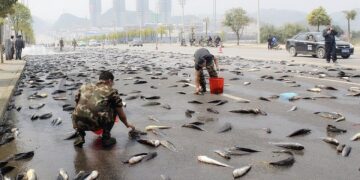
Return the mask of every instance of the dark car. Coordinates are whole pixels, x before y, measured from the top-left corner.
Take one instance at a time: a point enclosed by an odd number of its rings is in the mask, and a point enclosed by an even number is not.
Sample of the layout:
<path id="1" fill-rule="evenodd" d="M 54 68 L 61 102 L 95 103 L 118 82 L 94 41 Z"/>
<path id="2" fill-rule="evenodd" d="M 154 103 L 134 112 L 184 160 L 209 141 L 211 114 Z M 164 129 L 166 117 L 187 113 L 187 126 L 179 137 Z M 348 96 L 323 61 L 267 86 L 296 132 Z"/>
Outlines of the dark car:
<path id="1" fill-rule="evenodd" d="M 323 58 L 325 58 L 325 40 L 321 32 L 308 32 L 304 33 L 300 33 L 296 35 L 292 38 L 287 40 L 286 45 L 286 50 L 293 56 L 297 56 L 298 54 L 311 55 L 314 57 Z M 340 56 L 345 59 L 349 58 L 354 52 L 354 48 L 352 44 L 342 41 L 337 38 L 336 39 L 336 52 L 337 56 Z"/>

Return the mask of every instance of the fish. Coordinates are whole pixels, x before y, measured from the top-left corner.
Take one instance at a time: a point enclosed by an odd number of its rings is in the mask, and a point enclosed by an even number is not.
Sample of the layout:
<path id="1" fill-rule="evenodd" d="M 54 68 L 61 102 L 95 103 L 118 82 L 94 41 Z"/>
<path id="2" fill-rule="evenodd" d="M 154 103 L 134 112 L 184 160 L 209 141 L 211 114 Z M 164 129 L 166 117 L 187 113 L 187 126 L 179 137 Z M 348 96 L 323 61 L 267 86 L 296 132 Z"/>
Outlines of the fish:
<path id="1" fill-rule="evenodd" d="M 160 143 L 160 144 L 171 151 L 176 152 L 177 152 L 177 150 L 174 144 L 169 141 L 165 140 L 161 140 Z"/>
<path id="2" fill-rule="evenodd" d="M 344 116 L 339 113 L 333 112 L 316 112 L 313 114 L 316 114 L 320 116 L 325 118 L 332 119 L 336 120 L 341 118 L 344 117 Z"/>
<path id="3" fill-rule="evenodd" d="M 160 96 L 151 96 L 147 97 L 143 96 L 140 96 L 141 99 L 152 100 L 157 100 L 161 98 Z"/>
<path id="4" fill-rule="evenodd" d="M 224 163 L 222 163 L 213 159 L 210 158 L 206 156 L 201 155 L 197 157 L 198 161 L 205 163 L 219 166 L 233 168 L 233 167 Z"/>
<path id="5" fill-rule="evenodd" d="M 31 116 L 31 120 L 33 121 L 38 119 L 40 117 L 38 115 L 34 114 Z"/>
<path id="6" fill-rule="evenodd" d="M 215 106 L 219 106 L 227 103 L 229 102 L 226 100 L 221 100 L 220 102 L 215 105 Z"/>
<path id="7" fill-rule="evenodd" d="M 225 151 L 219 150 L 215 150 L 214 152 L 220 156 L 226 159 L 231 159 L 231 157 L 229 153 Z"/>
<path id="8" fill-rule="evenodd" d="M 207 103 L 212 103 L 216 104 L 221 102 L 223 100 L 212 100 L 214 101 L 210 101 Z"/>
<path id="9" fill-rule="evenodd" d="M 346 145 L 342 151 L 341 155 L 344 157 L 348 157 L 350 153 L 352 148 L 350 146 Z"/>
<path id="10" fill-rule="evenodd" d="M 148 82 L 144 80 L 135 80 L 134 84 L 136 85 L 141 84 L 146 84 Z"/>
<path id="11" fill-rule="evenodd" d="M 74 180 L 83 180 L 90 175 L 90 172 L 80 171 L 79 171 L 74 178 Z"/>
<path id="12" fill-rule="evenodd" d="M 71 106 L 65 106 L 67 107 L 63 107 L 63 111 L 74 111 L 75 109 L 75 107 Z"/>
<path id="13" fill-rule="evenodd" d="M 99 174 L 100 173 L 96 170 L 94 170 L 83 180 L 94 180 L 98 178 Z"/>
<path id="14" fill-rule="evenodd" d="M 43 103 L 41 104 L 29 106 L 29 109 L 40 109 L 44 107 L 46 105 Z"/>
<path id="15" fill-rule="evenodd" d="M 185 113 L 186 117 L 190 118 L 193 116 L 191 115 L 195 113 L 195 111 L 190 110 L 186 110 Z"/>
<path id="16" fill-rule="evenodd" d="M 240 80 L 240 78 L 236 77 L 229 79 L 231 81 Z"/>
<path id="17" fill-rule="evenodd" d="M 131 165 L 141 162 L 143 159 L 147 154 L 148 153 L 142 153 L 138 154 L 131 156 L 128 160 L 123 162 L 125 164 L 129 164 Z"/>
<path id="18" fill-rule="evenodd" d="M 344 144 L 339 144 L 336 148 L 337 152 L 340 153 L 341 153 L 346 145 Z"/>
<path id="19" fill-rule="evenodd" d="M 350 140 L 352 141 L 356 141 L 360 139 L 360 133 L 355 134 L 354 136 L 352 136 Z"/>
<path id="20" fill-rule="evenodd" d="M 144 132 L 134 129 L 135 130 L 132 130 L 128 132 L 128 136 L 133 139 L 137 139 L 141 137 L 139 136 L 146 135 L 148 134 L 145 132 Z"/>
<path id="21" fill-rule="evenodd" d="M 339 145 L 339 141 L 337 139 L 329 137 L 324 137 L 326 138 L 322 138 L 323 141 L 330 144 L 338 146 L 336 145 Z"/>
<path id="22" fill-rule="evenodd" d="M 3 135 L 0 141 L 0 146 L 1 146 L 10 142 L 14 140 L 15 138 L 13 134 L 11 133 L 7 133 Z"/>
<path id="23" fill-rule="evenodd" d="M 297 106 L 293 106 L 289 111 L 288 109 L 288 112 L 295 111 L 297 110 Z"/>
<path id="24" fill-rule="evenodd" d="M 297 150 L 303 150 L 304 148 L 304 146 L 299 143 L 287 142 L 278 142 L 276 143 L 270 142 L 270 144 L 280 147 L 288 149 Z"/>
<path id="25" fill-rule="evenodd" d="M 331 86 L 320 85 L 316 85 L 315 88 L 317 88 L 329 90 L 334 90 L 334 91 L 338 90 L 338 89 Z"/>
<path id="26" fill-rule="evenodd" d="M 271 100 L 267 98 L 263 97 L 259 97 L 259 100 L 267 101 L 270 102 Z"/>
<path id="27" fill-rule="evenodd" d="M 216 110 L 212 108 L 207 108 L 207 111 L 215 114 L 219 114 L 220 113 Z"/>
<path id="28" fill-rule="evenodd" d="M 173 86 L 168 86 L 168 88 L 171 88 L 178 87 L 178 85 L 171 85 Z"/>
<path id="29" fill-rule="evenodd" d="M 14 155 L 11 159 L 15 160 L 16 161 L 20 160 L 29 159 L 33 157 L 34 155 L 34 151 L 31 151 L 23 153 L 18 153 Z"/>
<path id="30" fill-rule="evenodd" d="M 238 103 L 250 103 L 250 100 L 242 99 L 241 99 L 236 102 Z"/>
<path id="31" fill-rule="evenodd" d="M 142 105 L 143 106 L 156 106 L 162 104 L 158 102 L 148 102 Z"/>
<path id="32" fill-rule="evenodd" d="M 162 126 L 152 125 L 148 125 L 150 126 L 146 126 L 145 129 L 147 131 L 149 131 L 155 129 L 169 129 L 172 127 L 166 126 Z"/>
<path id="33" fill-rule="evenodd" d="M 57 118 L 53 120 L 52 119 L 51 125 L 56 126 L 60 125 L 62 123 L 62 119 L 61 118 Z"/>
<path id="34" fill-rule="evenodd" d="M 183 127 L 195 129 L 201 131 L 205 131 L 205 130 L 198 126 L 193 124 L 185 124 L 181 126 Z"/>
<path id="35" fill-rule="evenodd" d="M 69 180 L 69 177 L 67 173 L 64 169 L 61 168 L 59 171 L 59 173 L 57 177 L 57 180 Z"/>
<path id="36" fill-rule="evenodd" d="M 199 121 L 195 121 L 188 124 L 193 124 L 199 126 L 200 125 L 204 125 L 205 123 Z"/>
<path id="37" fill-rule="evenodd" d="M 318 92 L 316 93 L 321 92 L 321 89 L 319 88 L 309 88 L 311 89 L 307 89 L 307 91 L 312 92 Z"/>
<path id="38" fill-rule="evenodd" d="M 171 109 L 171 106 L 168 104 L 164 104 L 160 107 L 164 107 L 162 108 L 169 110 Z"/>
<path id="39" fill-rule="evenodd" d="M 309 134 L 311 131 L 310 129 L 301 129 L 297 130 L 294 132 L 288 135 L 287 137 L 292 137 L 296 136 Z"/>
<path id="40" fill-rule="evenodd" d="M 230 150 L 236 150 L 245 152 L 250 153 L 251 153 L 262 152 L 260 151 L 248 148 L 246 148 L 238 146 L 233 146 L 235 147 L 230 148 Z"/>
<path id="41" fill-rule="evenodd" d="M 139 139 L 136 141 L 142 144 L 154 147 L 158 147 L 160 145 L 160 141 L 158 140 L 149 140 L 143 139 Z"/>
<path id="42" fill-rule="evenodd" d="M 183 92 L 177 92 L 178 94 L 185 95 L 187 93 Z"/>
<path id="43" fill-rule="evenodd" d="M 267 114 L 267 113 L 259 109 L 255 108 L 256 109 L 246 109 L 234 110 L 228 111 L 234 113 L 249 114 L 260 115 L 258 114 L 266 116 Z"/>
<path id="44" fill-rule="evenodd" d="M 290 166 L 294 164 L 295 160 L 294 156 L 292 155 L 287 158 L 279 161 L 270 162 L 269 164 L 275 166 Z"/>
<path id="45" fill-rule="evenodd" d="M 266 133 L 271 134 L 272 132 L 273 131 L 269 128 L 263 128 L 261 129 L 265 130 Z"/>
<path id="46" fill-rule="evenodd" d="M 211 122 L 216 121 L 219 119 L 217 118 L 205 116 L 199 116 L 196 118 L 200 121 L 205 122 Z"/>
<path id="47" fill-rule="evenodd" d="M 149 118 L 148 119 L 153 121 L 160 122 L 159 120 L 152 115 L 147 117 Z"/>
<path id="48" fill-rule="evenodd" d="M 251 84 L 251 82 L 245 82 L 242 84 L 246 86 Z"/>
<path id="49" fill-rule="evenodd" d="M 246 166 L 243 167 L 239 168 L 238 168 L 232 171 L 234 172 L 232 173 L 235 180 L 236 179 L 244 176 L 251 170 L 252 166 L 250 165 Z"/>
<path id="50" fill-rule="evenodd" d="M 218 131 L 218 133 L 223 133 L 231 130 L 232 128 L 232 127 L 231 123 L 225 123 Z"/>
<path id="51" fill-rule="evenodd" d="M 143 159 L 143 161 L 148 161 L 156 157 L 157 156 L 157 152 L 149 152 L 151 153 L 147 153 L 147 154 Z"/>
<path id="52" fill-rule="evenodd" d="M 52 117 L 52 113 L 45 113 L 47 114 L 40 115 L 39 118 L 40 119 L 45 120 L 43 119 L 48 119 Z"/>
<path id="53" fill-rule="evenodd" d="M 64 140 L 71 140 L 76 138 L 77 136 L 78 138 L 78 134 L 79 135 L 77 131 L 73 131 L 75 132 L 69 133 L 71 134 L 67 136 Z"/>
<path id="54" fill-rule="evenodd" d="M 135 96 L 130 96 L 125 98 L 125 100 L 133 100 L 139 98 L 139 96 L 137 95 L 133 95 Z"/>
<path id="55" fill-rule="evenodd" d="M 194 100 L 192 101 L 188 101 L 188 103 L 195 104 L 202 104 L 204 103 Z"/>
<path id="56" fill-rule="evenodd" d="M 15 167 L 11 166 L 5 166 L 1 168 L 0 169 L 0 174 L 5 175 L 15 169 Z"/>
<path id="57" fill-rule="evenodd" d="M 50 94 L 54 95 L 57 94 L 66 93 L 66 91 L 64 90 L 56 90 Z"/>
<path id="58" fill-rule="evenodd" d="M 184 79 L 182 80 L 181 80 L 175 82 L 182 83 L 190 83 L 192 81 L 189 79 Z"/>
<path id="59" fill-rule="evenodd" d="M 329 124 L 329 126 L 328 124 L 326 129 L 328 132 L 337 133 L 346 133 L 347 131 L 347 130 L 336 128 L 338 127 Z M 360 137 L 360 134 L 359 135 Z"/>
<path id="60" fill-rule="evenodd" d="M 150 88 L 154 89 L 158 89 L 158 87 L 154 86 L 150 86 Z"/>
<path id="61" fill-rule="evenodd" d="M 54 96 L 53 99 L 56 100 L 67 100 L 67 98 L 66 97 Z"/>

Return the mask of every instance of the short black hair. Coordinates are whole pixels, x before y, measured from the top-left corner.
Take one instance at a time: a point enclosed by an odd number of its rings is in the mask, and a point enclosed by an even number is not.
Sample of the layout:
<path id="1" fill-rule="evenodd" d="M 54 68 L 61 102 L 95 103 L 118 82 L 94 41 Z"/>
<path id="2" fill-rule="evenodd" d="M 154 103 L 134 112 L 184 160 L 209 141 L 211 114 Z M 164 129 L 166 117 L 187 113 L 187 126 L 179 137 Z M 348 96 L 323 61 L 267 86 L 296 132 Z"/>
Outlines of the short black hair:
<path id="1" fill-rule="evenodd" d="M 114 75 L 109 71 L 103 71 L 100 73 L 99 80 L 114 80 Z"/>
<path id="2" fill-rule="evenodd" d="M 14 38 L 13 34 L 12 36 L 11 34 L 11 38 Z"/>

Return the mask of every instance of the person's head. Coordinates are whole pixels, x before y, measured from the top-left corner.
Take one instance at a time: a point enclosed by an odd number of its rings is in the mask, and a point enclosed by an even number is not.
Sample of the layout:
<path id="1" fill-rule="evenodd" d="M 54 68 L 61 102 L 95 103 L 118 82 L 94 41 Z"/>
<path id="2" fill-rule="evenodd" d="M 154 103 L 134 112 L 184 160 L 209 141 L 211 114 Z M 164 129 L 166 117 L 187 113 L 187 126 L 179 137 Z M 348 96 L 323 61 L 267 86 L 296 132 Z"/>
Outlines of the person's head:
<path id="1" fill-rule="evenodd" d="M 102 81 L 103 81 L 107 84 L 112 86 L 112 84 L 113 86 L 114 76 L 111 72 L 107 71 L 102 71 L 99 76 L 99 80 Z"/>
<path id="2" fill-rule="evenodd" d="M 15 38 L 13 37 L 15 36 L 11 35 L 11 39 Z"/>
<path id="3" fill-rule="evenodd" d="M 327 26 L 327 29 L 332 29 L 333 27 L 331 23 L 330 22 Z"/>

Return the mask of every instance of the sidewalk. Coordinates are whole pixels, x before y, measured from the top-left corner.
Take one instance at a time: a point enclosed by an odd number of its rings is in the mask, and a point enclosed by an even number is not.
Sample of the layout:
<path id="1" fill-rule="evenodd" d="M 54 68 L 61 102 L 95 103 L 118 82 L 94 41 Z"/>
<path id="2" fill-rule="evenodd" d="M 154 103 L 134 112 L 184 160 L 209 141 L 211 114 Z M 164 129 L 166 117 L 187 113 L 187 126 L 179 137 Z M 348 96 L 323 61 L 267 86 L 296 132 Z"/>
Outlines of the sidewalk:
<path id="1" fill-rule="evenodd" d="M 3 64 L 0 63 L 0 123 L 2 122 L 10 99 L 21 74 L 26 63 L 26 61 L 11 60 L 11 61 L 4 60 Z"/>

